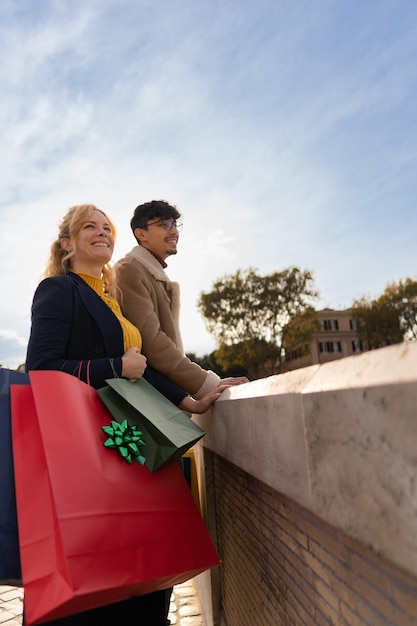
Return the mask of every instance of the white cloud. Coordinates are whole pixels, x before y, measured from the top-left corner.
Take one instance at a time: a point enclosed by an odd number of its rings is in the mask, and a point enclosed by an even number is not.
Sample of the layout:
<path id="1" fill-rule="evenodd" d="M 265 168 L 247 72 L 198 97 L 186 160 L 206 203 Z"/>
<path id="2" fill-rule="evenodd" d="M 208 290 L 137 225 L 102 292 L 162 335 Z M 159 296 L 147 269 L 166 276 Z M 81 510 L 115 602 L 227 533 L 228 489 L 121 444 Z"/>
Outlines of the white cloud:
<path id="1" fill-rule="evenodd" d="M 20 336 L 19 334 L 12 330 L 6 330 L 0 329 L 0 363 L 3 367 L 7 367 L 10 369 L 15 369 L 25 361 L 27 341 L 25 338 Z"/>

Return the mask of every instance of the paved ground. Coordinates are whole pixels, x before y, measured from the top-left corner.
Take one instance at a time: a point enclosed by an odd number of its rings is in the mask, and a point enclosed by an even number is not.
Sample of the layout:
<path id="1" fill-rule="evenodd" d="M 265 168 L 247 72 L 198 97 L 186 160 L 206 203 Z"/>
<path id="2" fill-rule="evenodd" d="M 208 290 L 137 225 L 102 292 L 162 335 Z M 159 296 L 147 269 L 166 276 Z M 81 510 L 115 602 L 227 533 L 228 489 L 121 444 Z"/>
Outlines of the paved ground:
<path id="1" fill-rule="evenodd" d="M 16 626 L 22 624 L 22 605 L 23 593 L 21 588 L 5 586 L 0 586 L 0 625 L 6 624 L 8 626 Z"/>
<path id="2" fill-rule="evenodd" d="M 199 601 L 193 581 L 191 580 L 179 585 L 175 586 L 172 596 L 169 616 L 172 626 L 204 626 L 204 621 L 202 615 Z M 17 626 L 22 624 L 22 608 L 23 592 L 21 588 L 5 586 L 0 586 L 0 626 Z"/>

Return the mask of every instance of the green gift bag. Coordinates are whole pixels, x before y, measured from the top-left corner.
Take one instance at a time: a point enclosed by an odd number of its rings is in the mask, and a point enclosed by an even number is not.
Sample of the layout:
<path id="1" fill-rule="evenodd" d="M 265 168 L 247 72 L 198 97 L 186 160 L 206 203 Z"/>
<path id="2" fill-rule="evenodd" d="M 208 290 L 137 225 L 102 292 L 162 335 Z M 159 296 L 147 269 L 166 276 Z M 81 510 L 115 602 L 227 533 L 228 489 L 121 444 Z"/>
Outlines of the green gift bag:
<path id="1" fill-rule="evenodd" d="M 182 411 L 164 396 L 147 381 L 141 378 L 133 382 L 120 378 L 106 380 L 108 387 L 98 389 L 98 394 L 115 420 L 120 423 L 127 419 L 128 424 L 136 427 L 142 434 L 145 445 L 141 447 L 141 452 L 146 459 L 145 464 L 152 473 L 170 462 L 178 458 L 204 436 L 205 432 Z"/>

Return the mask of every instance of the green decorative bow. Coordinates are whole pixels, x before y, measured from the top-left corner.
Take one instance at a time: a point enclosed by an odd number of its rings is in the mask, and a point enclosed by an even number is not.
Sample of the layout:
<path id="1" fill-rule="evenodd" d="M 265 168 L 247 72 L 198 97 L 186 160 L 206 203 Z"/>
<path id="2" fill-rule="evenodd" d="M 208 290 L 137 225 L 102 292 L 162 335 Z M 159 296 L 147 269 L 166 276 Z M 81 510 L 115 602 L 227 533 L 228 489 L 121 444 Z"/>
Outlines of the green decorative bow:
<path id="1" fill-rule="evenodd" d="M 142 456 L 139 446 L 145 445 L 145 443 L 141 438 L 142 432 L 137 430 L 135 425 L 129 426 L 126 419 L 120 423 L 113 421 L 111 422 L 111 426 L 102 426 L 102 430 L 110 437 L 104 442 L 104 446 L 111 449 L 117 449 L 121 457 L 125 460 L 130 463 L 134 460 L 138 461 L 143 466 L 146 460 L 144 456 Z"/>

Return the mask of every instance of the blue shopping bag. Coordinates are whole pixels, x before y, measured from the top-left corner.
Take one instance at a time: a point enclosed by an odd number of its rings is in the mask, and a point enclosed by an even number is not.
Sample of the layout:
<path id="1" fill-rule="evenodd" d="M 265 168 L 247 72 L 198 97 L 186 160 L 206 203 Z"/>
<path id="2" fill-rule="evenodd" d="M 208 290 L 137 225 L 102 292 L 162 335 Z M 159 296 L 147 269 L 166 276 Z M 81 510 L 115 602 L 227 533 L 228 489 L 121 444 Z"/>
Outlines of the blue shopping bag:
<path id="1" fill-rule="evenodd" d="M 7 584 L 19 584 L 21 579 L 18 533 L 13 462 L 11 427 L 10 392 L 10 384 L 29 384 L 29 375 L 0 367 L 0 583 Z"/>

